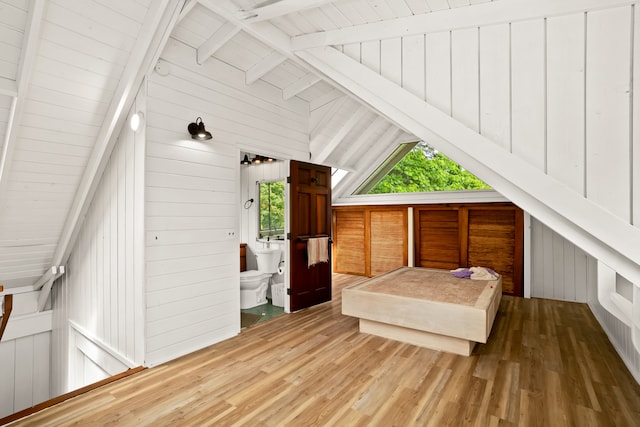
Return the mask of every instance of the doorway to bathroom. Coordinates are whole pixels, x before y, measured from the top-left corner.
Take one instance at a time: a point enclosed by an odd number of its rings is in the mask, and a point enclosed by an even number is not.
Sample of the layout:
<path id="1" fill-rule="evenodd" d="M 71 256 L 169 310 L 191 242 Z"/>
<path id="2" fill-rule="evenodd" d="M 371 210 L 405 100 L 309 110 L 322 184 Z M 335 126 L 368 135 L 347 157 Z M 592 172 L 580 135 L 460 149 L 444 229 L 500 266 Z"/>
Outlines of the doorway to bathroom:
<path id="1" fill-rule="evenodd" d="M 288 257 L 288 249 L 285 245 L 285 237 L 288 230 L 288 191 L 285 181 L 289 171 L 289 162 L 254 153 L 240 152 L 240 199 L 241 203 L 240 214 L 240 242 L 241 260 L 240 265 L 241 329 L 288 312 L 288 300 L 285 296 L 287 287 L 288 275 L 286 264 Z"/>

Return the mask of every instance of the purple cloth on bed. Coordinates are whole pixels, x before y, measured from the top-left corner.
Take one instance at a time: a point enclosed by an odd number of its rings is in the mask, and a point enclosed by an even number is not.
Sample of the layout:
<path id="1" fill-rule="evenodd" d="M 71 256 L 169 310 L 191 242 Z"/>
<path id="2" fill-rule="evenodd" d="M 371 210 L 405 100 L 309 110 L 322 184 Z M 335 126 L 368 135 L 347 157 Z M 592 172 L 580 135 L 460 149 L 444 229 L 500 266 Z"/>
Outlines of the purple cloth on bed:
<path id="1" fill-rule="evenodd" d="M 470 269 L 466 268 L 462 268 L 455 271 L 450 272 L 454 277 L 466 279 L 469 279 L 472 273 Z"/>

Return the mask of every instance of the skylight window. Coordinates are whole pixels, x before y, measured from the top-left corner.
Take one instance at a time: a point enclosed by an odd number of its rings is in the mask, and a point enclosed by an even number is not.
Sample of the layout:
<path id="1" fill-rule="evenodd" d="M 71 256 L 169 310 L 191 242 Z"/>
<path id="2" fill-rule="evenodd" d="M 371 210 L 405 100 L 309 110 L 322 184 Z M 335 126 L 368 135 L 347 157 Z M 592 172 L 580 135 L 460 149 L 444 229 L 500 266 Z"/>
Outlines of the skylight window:
<path id="1" fill-rule="evenodd" d="M 363 184 L 356 190 L 354 194 L 374 194 L 420 192 L 451 191 L 461 191 L 483 189 L 491 189 L 488 185 L 453 161 L 424 142 L 424 140 L 416 143 L 406 144 L 401 144 Z"/>

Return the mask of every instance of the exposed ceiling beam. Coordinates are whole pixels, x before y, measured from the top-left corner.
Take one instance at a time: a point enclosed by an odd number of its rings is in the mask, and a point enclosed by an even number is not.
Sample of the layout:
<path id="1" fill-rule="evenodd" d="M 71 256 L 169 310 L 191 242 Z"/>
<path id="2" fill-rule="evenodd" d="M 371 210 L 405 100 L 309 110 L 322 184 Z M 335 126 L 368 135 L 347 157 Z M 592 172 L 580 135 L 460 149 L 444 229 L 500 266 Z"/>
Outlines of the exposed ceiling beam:
<path id="1" fill-rule="evenodd" d="M 283 89 L 283 99 L 287 100 L 297 95 L 322 80 L 311 72 L 302 77 L 298 80 L 292 83 Z"/>
<path id="2" fill-rule="evenodd" d="M 9 113 L 4 142 L 0 154 L 0 200 L 5 200 L 5 196 L 8 186 L 8 177 L 16 141 L 17 135 L 17 128 L 22 119 L 28 86 L 30 82 L 38 46 L 46 2 L 45 0 L 31 0 L 30 5 L 28 19 L 25 31 L 25 35 L 21 52 L 21 56 L 16 81 L 15 89 Z M 6 204 L 0 204 L 0 210 L 3 209 Z"/>
<path id="3" fill-rule="evenodd" d="M 191 11 L 198 4 L 198 0 L 186 0 L 185 4 L 183 6 L 177 21 L 177 23 L 181 22 Z"/>
<path id="4" fill-rule="evenodd" d="M 508 1 L 497 1 L 442 11 L 387 20 L 344 28 L 301 35 L 292 38 L 292 47 L 294 51 L 308 49 L 314 47 L 346 44 L 408 36 L 412 35 L 445 31 L 532 19 L 634 4 L 636 0 L 512 0 Z"/>
<path id="5" fill-rule="evenodd" d="M 225 19 L 239 26 L 243 31 L 259 40 L 275 50 L 297 65 L 309 72 L 319 75 L 315 69 L 307 64 L 292 52 L 291 47 L 291 38 L 285 33 L 268 22 L 258 22 L 253 24 L 239 19 L 236 14 L 237 8 L 230 0 L 198 0 L 202 5 Z"/>
<path id="6" fill-rule="evenodd" d="M 529 163 L 431 105 L 333 48 L 326 47 L 297 52 L 302 58 L 393 121 L 435 147 L 482 179 L 506 197 L 587 252 L 605 263 L 631 281 L 640 283 L 640 230 L 601 207 Z"/>
<path id="7" fill-rule="evenodd" d="M 9 79 L 0 77 L 0 95 L 4 95 L 14 97 L 18 96 L 18 90 L 16 81 Z"/>
<path id="8" fill-rule="evenodd" d="M 197 49 L 197 63 L 202 64 L 236 35 L 240 30 L 240 28 L 232 23 L 226 22 L 206 41 Z"/>
<path id="9" fill-rule="evenodd" d="M 345 138 L 365 116 L 369 113 L 369 109 L 361 105 L 354 114 L 351 115 L 348 119 L 332 137 L 328 141 L 316 155 L 312 154 L 311 160 L 315 163 L 322 164 Z"/>
<path id="10" fill-rule="evenodd" d="M 98 135 L 67 218 L 52 260 L 53 265 L 63 265 L 68 258 L 80 226 L 93 197 L 103 171 L 118 138 L 127 114 L 133 103 L 138 90 L 145 76 L 156 64 L 163 47 L 176 23 L 185 0 L 163 0 L 152 3 L 138 38 L 123 72 Z"/>
<path id="11" fill-rule="evenodd" d="M 288 58 L 276 51 L 272 51 L 267 56 L 263 58 L 246 71 L 245 76 L 245 80 L 247 85 L 252 84 L 282 63 Z"/>
<path id="12" fill-rule="evenodd" d="M 267 20 L 308 9 L 320 7 L 324 5 L 336 1 L 334 0 L 281 0 L 274 3 L 253 9 L 239 11 L 236 16 L 239 19 L 243 20 L 248 23 L 253 23 Z"/>

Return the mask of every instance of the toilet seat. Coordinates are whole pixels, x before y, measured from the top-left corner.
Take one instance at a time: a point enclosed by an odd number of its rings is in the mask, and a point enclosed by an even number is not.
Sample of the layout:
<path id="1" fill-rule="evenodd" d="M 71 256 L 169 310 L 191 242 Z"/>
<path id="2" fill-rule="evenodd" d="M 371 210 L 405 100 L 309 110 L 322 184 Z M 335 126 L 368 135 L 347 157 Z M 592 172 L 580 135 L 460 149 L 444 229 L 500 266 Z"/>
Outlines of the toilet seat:
<path id="1" fill-rule="evenodd" d="M 264 274 L 265 273 L 262 273 L 257 270 L 246 270 L 248 271 L 240 272 L 240 277 L 246 279 L 255 278 Z"/>

